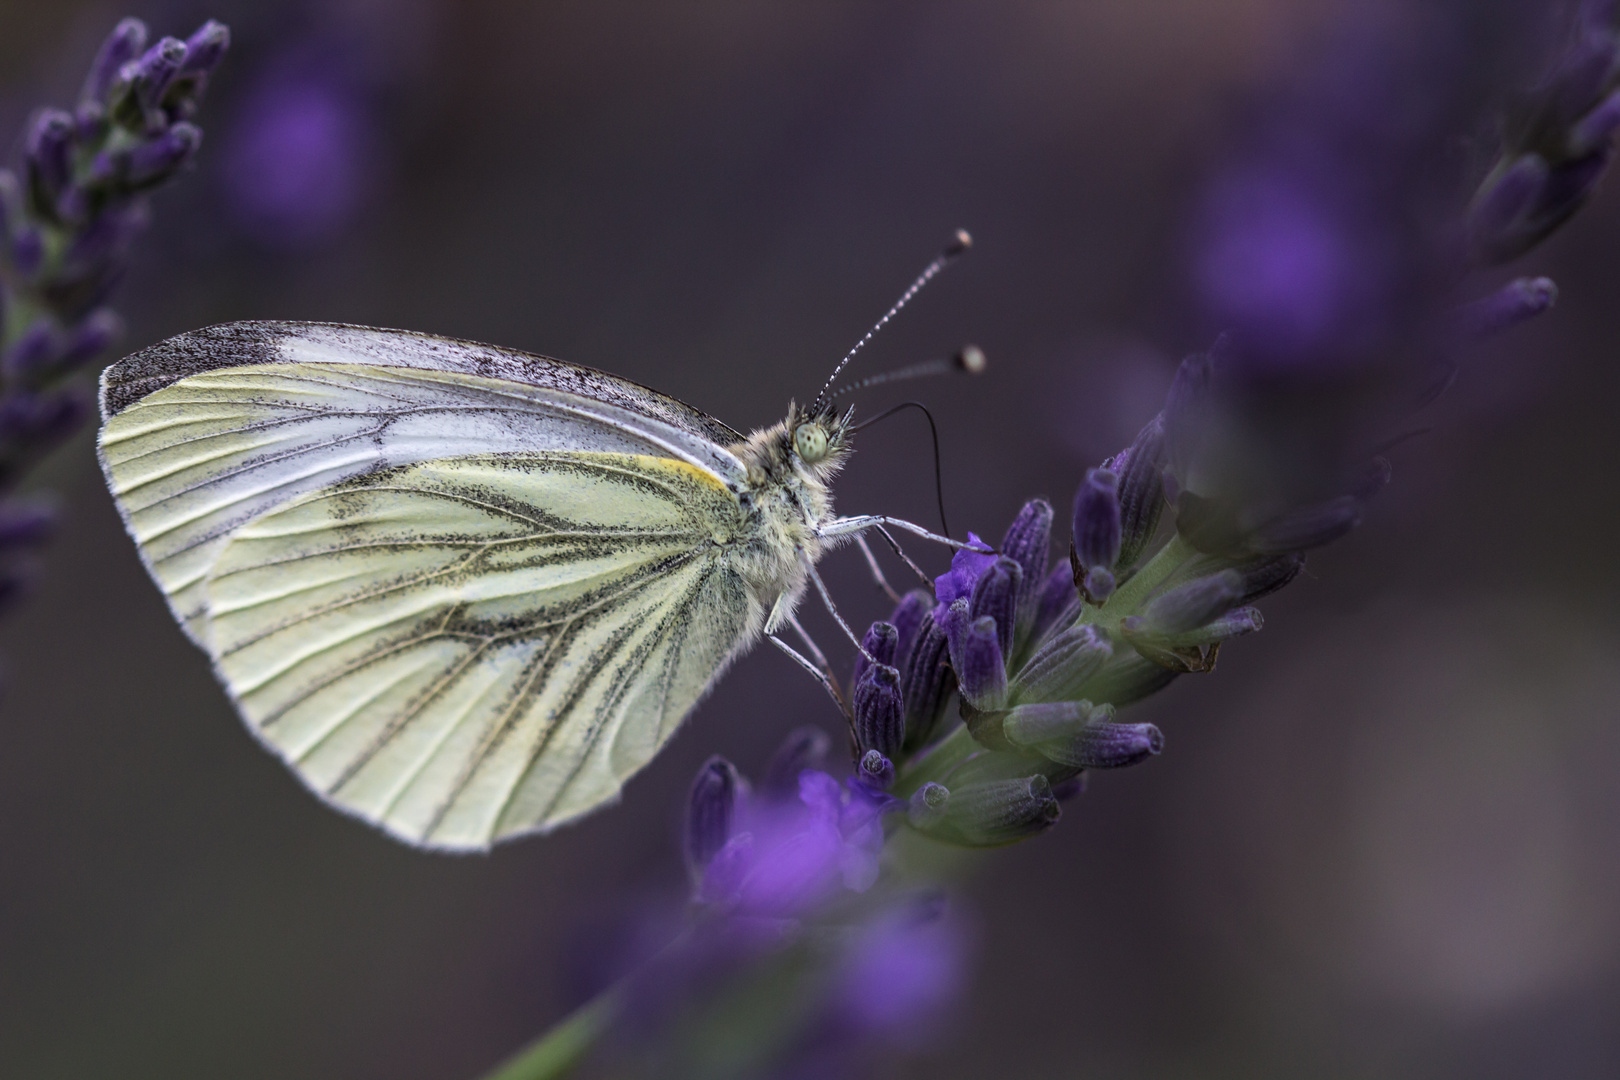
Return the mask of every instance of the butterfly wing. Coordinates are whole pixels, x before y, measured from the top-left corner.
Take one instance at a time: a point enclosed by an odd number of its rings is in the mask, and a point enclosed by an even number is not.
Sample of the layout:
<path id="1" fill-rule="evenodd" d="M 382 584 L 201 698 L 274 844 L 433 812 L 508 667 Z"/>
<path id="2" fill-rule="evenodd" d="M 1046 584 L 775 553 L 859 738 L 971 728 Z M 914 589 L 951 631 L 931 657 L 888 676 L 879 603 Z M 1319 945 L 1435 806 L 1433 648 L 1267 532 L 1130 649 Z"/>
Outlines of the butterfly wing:
<path id="1" fill-rule="evenodd" d="M 205 366 L 242 324 L 158 355 L 136 354 L 103 377 L 102 462 L 131 532 L 177 615 L 205 649 L 251 727 L 324 797 L 412 842 L 463 850 L 566 822 L 614 797 L 625 779 L 652 757 L 722 669 L 757 633 L 763 610 L 725 559 L 722 544 L 740 524 L 736 494 L 742 467 L 713 440 L 729 430 L 654 392 L 583 370 L 462 343 L 346 327 L 251 326 L 249 365 Z M 501 377 L 489 360 L 518 365 L 532 384 Z"/>
<path id="2" fill-rule="evenodd" d="M 249 723 L 322 795 L 410 841 L 441 847 L 475 848 L 517 833 L 546 829 L 581 815 L 617 794 L 625 778 L 646 763 L 761 621 L 763 612 L 719 554 L 710 530 L 726 516 L 730 495 L 699 470 L 649 456 L 564 452 L 437 461 L 363 476 L 306 497 L 235 532 L 206 582 L 216 666 Z"/>
<path id="3" fill-rule="evenodd" d="M 244 523 L 312 491 L 376 469 L 451 456 L 554 449 L 638 453 L 678 460 L 709 472 L 734 492 L 743 483 L 744 467 L 722 446 L 739 438 L 732 430 L 680 402 L 625 380 L 529 354 L 413 333 L 324 324 L 235 323 L 184 334 L 137 353 L 108 368 L 102 379 L 101 462 L 128 529 L 184 628 L 205 649 L 206 603 L 201 583 L 228 536 Z"/>

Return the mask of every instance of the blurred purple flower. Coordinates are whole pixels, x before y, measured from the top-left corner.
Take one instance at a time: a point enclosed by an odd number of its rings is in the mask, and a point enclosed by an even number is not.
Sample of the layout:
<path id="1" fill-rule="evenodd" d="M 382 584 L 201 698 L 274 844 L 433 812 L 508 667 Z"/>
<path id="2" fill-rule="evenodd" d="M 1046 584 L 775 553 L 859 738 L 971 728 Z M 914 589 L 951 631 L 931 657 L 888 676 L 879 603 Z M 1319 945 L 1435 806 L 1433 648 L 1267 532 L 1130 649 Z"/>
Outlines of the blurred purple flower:
<path id="1" fill-rule="evenodd" d="M 940 902 L 903 904 L 872 919 L 847 942 L 836 978 L 834 996 L 843 1022 L 857 1031 L 897 1039 L 920 1035 L 954 1001 L 961 988 L 967 952 L 959 925 L 943 917 Z"/>
<path id="2" fill-rule="evenodd" d="M 1264 340 L 1269 355 L 1295 359 L 1306 356 L 1349 329 L 1367 330 L 1350 324 L 1359 316 L 1365 318 L 1384 261 L 1369 249 L 1369 234 L 1327 195 L 1283 170 L 1242 169 L 1220 179 L 1208 198 L 1206 235 L 1196 258 L 1196 274 L 1203 301 L 1218 322 L 1243 328 L 1246 337 Z"/>
<path id="3" fill-rule="evenodd" d="M 308 248 L 331 240 L 354 222 L 373 179 L 375 137 L 367 103 L 360 92 L 344 80 L 312 69 L 315 65 L 285 63 L 264 72 L 240 105 L 225 153 L 224 176 L 228 204 L 240 227 L 259 242 L 277 248 Z"/>
<path id="4" fill-rule="evenodd" d="M 766 800 L 747 806 L 735 832 L 709 862 L 699 889 L 702 900 L 729 905 L 740 915 L 771 918 L 798 918 L 830 900 L 842 889 L 864 893 L 876 879 L 883 841 L 882 812 L 899 803 L 858 783 L 843 785 L 826 773 L 808 769 L 800 773 L 797 801 Z"/>

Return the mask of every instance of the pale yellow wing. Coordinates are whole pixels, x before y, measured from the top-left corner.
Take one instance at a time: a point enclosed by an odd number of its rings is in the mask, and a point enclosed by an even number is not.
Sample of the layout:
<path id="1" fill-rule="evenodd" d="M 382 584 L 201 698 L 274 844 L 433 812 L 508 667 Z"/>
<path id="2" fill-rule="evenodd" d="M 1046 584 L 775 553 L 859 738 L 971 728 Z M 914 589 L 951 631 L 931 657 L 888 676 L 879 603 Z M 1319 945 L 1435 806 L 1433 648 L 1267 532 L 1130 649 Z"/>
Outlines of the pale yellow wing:
<path id="1" fill-rule="evenodd" d="M 722 555 L 736 502 L 713 477 L 684 463 L 642 455 L 558 452 L 439 460 L 351 479 L 244 525 L 229 539 L 206 580 L 209 638 L 217 669 L 249 723 L 319 794 L 414 844 L 473 850 L 509 836 L 552 828 L 615 798 L 626 778 L 649 761 L 725 666 L 756 635 L 763 613 Z"/>
<path id="2" fill-rule="evenodd" d="M 744 478 L 741 464 L 722 447 L 736 433 L 673 399 L 603 373 L 490 346 L 403 332 L 317 324 L 235 323 L 179 335 L 118 362 L 103 373 L 100 454 L 111 490 L 147 565 L 188 633 L 206 650 L 206 600 L 202 582 L 232 532 L 250 520 L 327 486 L 377 469 L 476 453 L 580 450 L 640 454 L 686 462 L 737 492 Z"/>

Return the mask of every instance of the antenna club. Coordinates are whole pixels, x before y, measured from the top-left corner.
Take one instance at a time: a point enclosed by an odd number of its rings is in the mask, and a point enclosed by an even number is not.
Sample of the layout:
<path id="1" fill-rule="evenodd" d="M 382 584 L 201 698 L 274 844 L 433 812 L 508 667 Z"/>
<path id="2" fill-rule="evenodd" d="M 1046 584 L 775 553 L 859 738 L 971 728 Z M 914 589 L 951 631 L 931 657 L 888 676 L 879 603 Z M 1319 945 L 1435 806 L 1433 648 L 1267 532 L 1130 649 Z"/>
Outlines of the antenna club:
<path id="1" fill-rule="evenodd" d="M 957 368 L 971 375 L 981 374 L 986 369 L 987 361 L 985 355 L 977 345 L 967 344 L 953 358 Z"/>
<path id="2" fill-rule="evenodd" d="M 952 258 L 962 255 L 972 248 L 972 236 L 964 229 L 958 229 L 951 242 L 947 245 L 942 254 L 946 258 Z"/>

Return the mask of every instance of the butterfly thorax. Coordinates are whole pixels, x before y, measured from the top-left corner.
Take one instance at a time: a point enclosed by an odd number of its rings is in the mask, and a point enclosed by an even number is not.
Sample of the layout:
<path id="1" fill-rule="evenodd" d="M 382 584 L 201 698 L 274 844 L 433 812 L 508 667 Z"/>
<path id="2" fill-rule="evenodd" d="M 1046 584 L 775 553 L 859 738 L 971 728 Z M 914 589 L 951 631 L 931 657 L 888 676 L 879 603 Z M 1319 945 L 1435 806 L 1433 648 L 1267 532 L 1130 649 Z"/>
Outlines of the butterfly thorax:
<path id="1" fill-rule="evenodd" d="M 818 529 L 833 518 L 830 484 L 848 454 L 849 416 L 826 412 L 813 417 L 792 406 L 786 420 L 758 431 L 728 449 L 744 464 L 747 472 L 746 486 L 740 497 L 745 523 L 739 535 L 736 566 L 756 598 L 768 607 L 782 595 L 795 599 L 807 583 L 799 552 L 817 562 L 825 544 Z"/>

